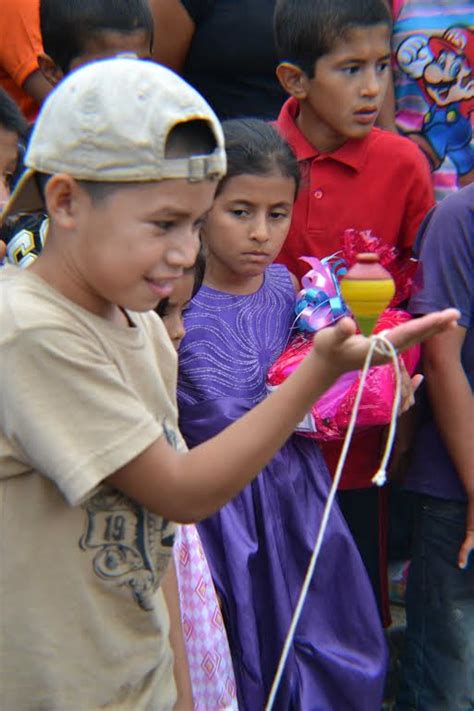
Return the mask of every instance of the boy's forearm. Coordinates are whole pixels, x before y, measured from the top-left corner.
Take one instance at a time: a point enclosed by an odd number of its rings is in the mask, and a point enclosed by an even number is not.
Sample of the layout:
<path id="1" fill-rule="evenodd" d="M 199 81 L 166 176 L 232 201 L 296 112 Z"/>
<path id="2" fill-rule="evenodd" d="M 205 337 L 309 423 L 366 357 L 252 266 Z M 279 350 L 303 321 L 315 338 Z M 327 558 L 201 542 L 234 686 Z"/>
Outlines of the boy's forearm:
<path id="1" fill-rule="evenodd" d="M 195 470 L 201 472 L 199 490 L 208 491 L 213 490 L 212 503 L 210 497 L 202 496 L 202 503 L 198 504 L 198 489 L 188 497 L 191 506 L 194 501 L 196 519 L 207 516 L 209 507 L 216 510 L 234 496 L 259 473 L 292 434 L 296 426 L 310 409 L 313 404 L 333 383 L 337 376 L 330 373 L 319 361 L 313 351 L 288 381 L 283 382 L 274 393 L 215 437 L 190 451 L 187 456 L 187 464 L 191 472 Z"/>
<path id="2" fill-rule="evenodd" d="M 196 521 L 200 520 L 219 508 L 242 489 L 261 470 L 280 448 L 319 397 L 331 386 L 343 371 L 354 370 L 362 366 L 366 352 L 368 341 L 358 336 L 344 342 L 340 325 L 333 329 L 323 329 L 316 337 L 316 346 L 294 372 L 271 396 L 214 438 L 190 451 L 186 458 L 189 470 L 199 472 L 198 485 L 183 493 Z M 420 328 L 426 329 L 425 336 L 432 335 L 433 329 L 428 324 L 432 318 L 437 319 L 443 314 L 432 314 L 424 319 L 416 319 L 393 330 L 391 336 L 395 345 L 403 344 L 403 349 L 420 340 Z M 329 339 L 333 340 L 331 347 L 327 350 Z M 403 333 L 403 342 L 399 337 Z M 328 341 L 322 341 L 326 335 Z M 357 359 L 353 356 L 357 350 Z"/>
<path id="3" fill-rule="evenodd" d="M 138 457 L 109 478 L 110 483 L 152 511 L 180 523 L 192 523 L 207 517 L 220 508 L 238 493 L 258 474 L 291 434 L 313 403 L 334 381 L 338 374 L 319 362 L 315 353 L 311 352 L 297 370 L 271 395 L 245 415 L 214 437 L 183 454 L 176 454 L 162 437 Z"/>

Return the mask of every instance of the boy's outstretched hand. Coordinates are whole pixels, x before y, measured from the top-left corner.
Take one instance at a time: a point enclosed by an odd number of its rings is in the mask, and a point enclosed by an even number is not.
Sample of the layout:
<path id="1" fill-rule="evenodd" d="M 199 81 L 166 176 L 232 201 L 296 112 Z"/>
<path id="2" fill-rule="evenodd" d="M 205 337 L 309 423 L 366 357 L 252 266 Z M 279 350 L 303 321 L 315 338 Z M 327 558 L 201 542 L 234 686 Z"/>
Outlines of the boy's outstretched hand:
<path id="1" fill-rule="evenodd" d="M 363 366 L 369 348 L 370 340 L 362 335 L 356 333 L 356 325 L 352 319 L 344 317 L 333 327 L 322 329 L 314 337 L 314 349 L 318 358 L 326 361 L 327 368 L 335 373 L 336 377 L 344 372 L 359 369 Z M 460 314 L 456 309 L 445 309 L 404 323 L 384 333 L 385 337 L 392 343 L 398 352 L 402 351 L 445 330 L 456 327 Z M 372 361 L 372 365 L 380 365 L 390 362 L 390 357 L 376 350 Z"/>

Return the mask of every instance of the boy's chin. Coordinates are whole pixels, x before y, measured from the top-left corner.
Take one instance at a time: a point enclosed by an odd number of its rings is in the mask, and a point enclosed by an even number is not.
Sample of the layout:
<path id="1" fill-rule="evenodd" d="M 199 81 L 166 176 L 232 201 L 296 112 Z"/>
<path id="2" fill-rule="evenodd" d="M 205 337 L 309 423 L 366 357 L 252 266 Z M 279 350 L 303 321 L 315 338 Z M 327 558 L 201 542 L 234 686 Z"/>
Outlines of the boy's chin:
<path id="1" fill-rule="evenodd" d="M 364 138 L 368 135 L 375 125 L 375 121 L 365 124 L 355 124 L 347 133 L 346 138 L 356 139 L 360 139 Z"/>

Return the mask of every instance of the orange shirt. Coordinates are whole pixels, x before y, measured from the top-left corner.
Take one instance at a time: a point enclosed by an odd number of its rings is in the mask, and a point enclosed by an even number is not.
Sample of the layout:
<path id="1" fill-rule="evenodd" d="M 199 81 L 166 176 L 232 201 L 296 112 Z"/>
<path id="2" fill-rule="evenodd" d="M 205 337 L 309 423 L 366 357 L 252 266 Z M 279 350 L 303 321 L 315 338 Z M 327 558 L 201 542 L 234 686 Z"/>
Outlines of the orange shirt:
<path id="1" fill-rule="evenodd" d="M 39 0 L 1 0 L 0 19 L 0 86 L 6 90 L 18 104 L 28 121 L 33 121 L 38 113 L 39 105 L 21 89 L 25 81 L 38 67 L 37 57 L 42 51 L 42 45 L 39 16 Z"/>

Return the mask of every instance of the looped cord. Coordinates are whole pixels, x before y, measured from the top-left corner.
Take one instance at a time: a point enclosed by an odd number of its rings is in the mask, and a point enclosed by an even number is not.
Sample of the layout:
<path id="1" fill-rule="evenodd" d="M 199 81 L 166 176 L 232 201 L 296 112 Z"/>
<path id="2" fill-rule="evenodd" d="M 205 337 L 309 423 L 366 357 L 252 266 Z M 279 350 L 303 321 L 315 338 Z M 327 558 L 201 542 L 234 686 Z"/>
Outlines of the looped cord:
<path id="1" fill-rule="evenodd" d="M 366 378 L 375 352 L 390 358 L 394 367 L 395 375 L 395 395 L 393 404 L 389 431 L 380 467 L 371 481 L 378 486 L 384 485 L 386 481 L 386 468 L 391 452 L 395 435 L 397 418 L 401 397 L 401 373 L 396 350 L 392 343 L 386 338 L 387 331 L 383 331 L 371 336 L 369 348 L 362 371 L 351 417 L 333 481 L 324 510 L 322 519 L 311 558 L 283 648 L 279 663 L 266 706 L 264 711 L 271 711 L 275 700 L 289 652 L 293 642 L 295 632 L 314 573 L 336 494 L 345 464 L 354 429 Z"/>

